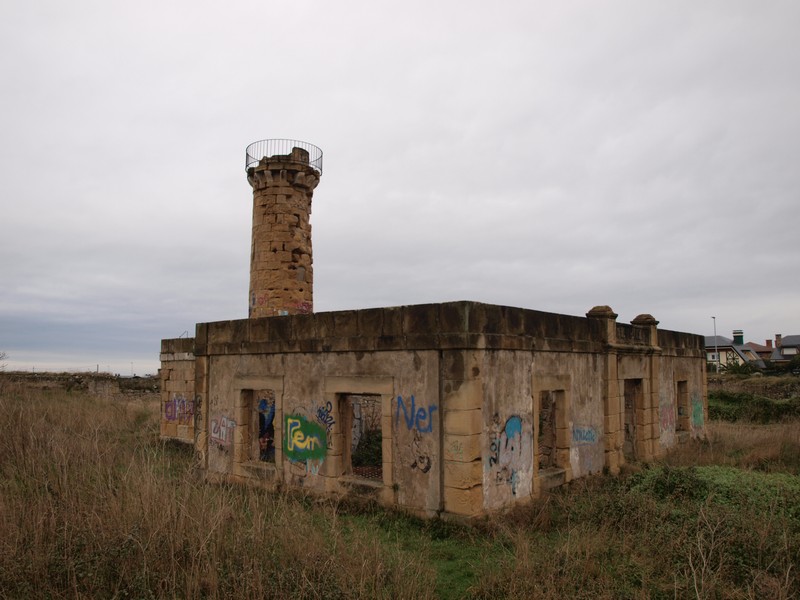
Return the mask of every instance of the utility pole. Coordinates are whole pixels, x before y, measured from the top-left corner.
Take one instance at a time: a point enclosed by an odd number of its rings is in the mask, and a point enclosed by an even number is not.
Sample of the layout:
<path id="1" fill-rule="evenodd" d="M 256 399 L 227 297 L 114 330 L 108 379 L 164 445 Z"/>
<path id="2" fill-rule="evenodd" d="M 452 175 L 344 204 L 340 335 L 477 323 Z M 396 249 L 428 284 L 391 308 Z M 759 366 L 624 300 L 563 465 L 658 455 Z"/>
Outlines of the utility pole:
<path id="1" fill-rule="evenodd" d="M 720 368 L 720 358 L 718 350 L 718 343 L 716 329 L 716 317 L 712 316 L 713 323 L 714 337 L 714 341 L 716 361 L 716 373 L 719 374 Z"/>

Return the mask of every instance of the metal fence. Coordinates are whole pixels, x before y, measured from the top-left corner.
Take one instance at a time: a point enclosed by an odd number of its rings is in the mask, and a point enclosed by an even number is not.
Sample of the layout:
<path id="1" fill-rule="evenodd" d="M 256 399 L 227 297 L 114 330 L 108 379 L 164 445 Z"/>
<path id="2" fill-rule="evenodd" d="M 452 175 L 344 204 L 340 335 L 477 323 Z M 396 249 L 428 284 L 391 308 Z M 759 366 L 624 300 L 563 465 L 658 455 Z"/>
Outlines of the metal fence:
<path id="1" fill-rule="evenodd" d="M 300 162 L 307 164 L 316 170 L 321 174 L 323 154 L 320 148 L 312 144 L 298 140 L 284 139 L 267 139 L 251 143 L 246 150 L 246 171 L 258 164 L 261 159 L 268 157 L 280 156 L 288 158 L 292 155 L 295 148 L 303 150 L 307 153 L 307 159 L 304 154 Z"/>

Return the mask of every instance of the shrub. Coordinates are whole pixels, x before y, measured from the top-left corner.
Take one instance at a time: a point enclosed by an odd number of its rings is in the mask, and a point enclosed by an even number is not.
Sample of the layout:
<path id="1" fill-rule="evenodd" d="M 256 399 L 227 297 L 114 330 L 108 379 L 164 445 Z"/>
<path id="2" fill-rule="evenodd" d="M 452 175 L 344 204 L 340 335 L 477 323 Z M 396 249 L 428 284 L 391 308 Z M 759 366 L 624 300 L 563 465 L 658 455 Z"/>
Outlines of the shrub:
<path id="1" fill-rule="evenodd" d="M 723 420 L 732 422 L 742 420 L 754 421 L 761 423 L 775 422 L 791 418 L 800 417 L 800 398 L 793 398 L 785 400 L 776 400 L 744 392 L 713 391 L 708 393 L 709 411 L 709 418 Z"/>

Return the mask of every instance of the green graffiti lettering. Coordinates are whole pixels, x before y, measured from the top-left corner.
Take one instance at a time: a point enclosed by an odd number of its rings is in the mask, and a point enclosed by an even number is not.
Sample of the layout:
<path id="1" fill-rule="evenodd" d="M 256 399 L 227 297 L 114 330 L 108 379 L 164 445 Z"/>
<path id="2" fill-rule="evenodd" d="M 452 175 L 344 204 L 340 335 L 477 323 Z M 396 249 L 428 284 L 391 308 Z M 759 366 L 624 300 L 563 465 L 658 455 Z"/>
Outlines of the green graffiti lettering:
<path id="1" fill-rule="evenodd" d="M 699 395 L 696 393 L 692 395 L 692 412 L 691 416 L 692 422 L 692 427 L 696 429 L 702 429 L 704 422 L 704 415 L 703 404 Z"/>
<path id="2" fill-rule="evenodd" d="M 325 429 L 316 423 L 308 421 L 301 415 L 287 415 L 285 419 L 284 436 L 284 451 L 289 459 L 296 462 L 301 462 L 309 460 L 321 460 L 325 458 L 327 449 L 325 441 L 326 437 Z"/>

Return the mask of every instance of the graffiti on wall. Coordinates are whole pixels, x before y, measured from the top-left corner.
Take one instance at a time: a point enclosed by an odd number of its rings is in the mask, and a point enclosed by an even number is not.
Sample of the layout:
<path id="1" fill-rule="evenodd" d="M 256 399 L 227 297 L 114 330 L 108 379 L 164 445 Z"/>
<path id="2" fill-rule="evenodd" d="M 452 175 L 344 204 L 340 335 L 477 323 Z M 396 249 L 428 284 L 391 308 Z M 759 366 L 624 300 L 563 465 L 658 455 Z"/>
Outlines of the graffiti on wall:
<path id="1" fill-rule="evenodd" d="M 236 422 L 225 416 L 211 420 L 210 441 L 222 450 L 227 451 L 232 443 Z"/>
<path id="2" fill-rule="evenodd" d="M 313 307 L 311 302 L 305 301 L 301 301 L 293 303 L 292 307 L 295 313 L 300 314 L 309 314 L 313 312 Z"/>
<path id="3" fill-rule="evenodd" d="M 255 292 L 251 292 L 251 307 L 264 306 L 268 304 L 268 298 L 267 294 L 263 294 L 257 296 Z"/>
<path id="4" fill-rule="evenodd" d="M 450 460 L 460 461 L 464 461 L 464 446 L 462 442 L 458 440 L 451 440 L 447 446 L 447 451 Z"/>
<path id="5" fill-rule="evenodd" d="M 316 422 L 310 421 L 301 415 L 286 415 L 284 425 L 284 450 L 288 458 L 295 462 L 320 461 L 325 458 L 327 452 L 326 433 L 325 429 Z"/>
<path id="6" fill-rule="evenodd" d="M 320 406 L 317 408 L 316 415 L 318 421 L 325 427 L 328 434 L 336 421 L 334 417 L 332 404 L 329 400 L 324 406 Z"/>
<path id="7" fill-rule="evenodd" d="M 409 407 L 403 399 L 401 395 L 397 397 L 397 406 L 395 416 L 395 426 L 400 422 L 401 411 L 402 411 L 403 419 L 408 430 L 416 430 L 421 433 L 428 433 L 432 431 L 433 425 L 433 414 L 438 408 L 435 404 L 427 407 L 421 406 L 417 407 L 415 396 L 411 394 Z"/>
<path id="8" fill-rule="evenodd" d="M 183 395 L 176 393 L 171 399 L 166 401 L 164 405 L 164 416 L 167 421 L 176 421 L 181 425 L 193 423 L 195 410 L 195 402 L 192 400 L 187 400 Z"/>
<path id="9" fill-rule="evenodd" d="M 266 390 L 259 393 L 257 408 L 259 425 L 259 460 L 267 462 L 274 462 L 275 458 L 274 435 L 274 420 L 276 408 L 275 396 L 273 390 Z"/>
<path id="10" fill-rule="evenodd" d="M 520 476 L 527 473 L 532 467 L 532 434 L 523 431 L 523 423 L 521 418 L 515 415 L 508 418 L 499 434 L 491 440 L 488 464 L 489 469 L 494 472 L 495 483 L 504 483 L 510 485 L 512 494 L 516 496 L 520 482 Z"/>
<path id="11" fill-rule="evenodd" d="M 587 426 L 574 426 L 572 430 L 572 442 L 574 446 L 587 445 L 591 445 L 596 443 L 598 438 L 597 432 L 594 428 Z"/>
<path id="12" fill-rule="evenodd" d="M 691 397 L 691 425 L 693 430 L 702 430 L 704 426 L 704 407 L 699 393 L 694 392 Z"/>
<path id="13" fill-rule="evenodd" d="M 676 428 L 675 406 L 666 395 L 662 394 L 660 397 L 659 406 L 659 425 L 661 433 L 674 432 Z"/>
<path id="14" fill-rule="evenodd" d="M 415 430 L 413 433 L 413 437 L 411 446 L 414 459 L 413 463 L 409 466 L 413 469 L 417 469 L 423 473 L 427 473 L 431 468 L 432 462 L 428 451 L 422 442 L 422 437 L 419 431 Z"/>

